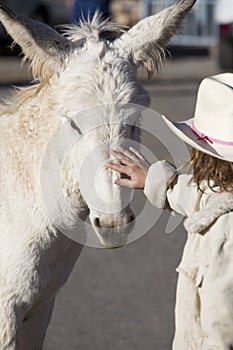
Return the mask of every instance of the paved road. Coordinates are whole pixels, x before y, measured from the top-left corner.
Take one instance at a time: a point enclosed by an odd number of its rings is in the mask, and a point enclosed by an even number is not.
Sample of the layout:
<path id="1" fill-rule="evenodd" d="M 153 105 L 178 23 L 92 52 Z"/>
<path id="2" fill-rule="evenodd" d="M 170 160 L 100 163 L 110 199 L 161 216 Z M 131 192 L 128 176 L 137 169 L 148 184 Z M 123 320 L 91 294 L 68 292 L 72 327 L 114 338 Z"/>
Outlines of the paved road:
<path id="1" fill-rule="evenodd" d="M 174 328 L 173 312 L 175 297 L 176 275 L 175 268 L 179 261 L 183 245 L 185 241 L 185 232 L 181 224 L 177 228 L 172 234 L 165 234 L 164 232 L 170 215 L 166 212 L 161 215 L 153 228 L 139 240 L 123 248 L 110 250 L 97 249 L 85 247 L 67 284 L 59 293 L 51 323 L 49 327 L 45 343 L 44 350 L 170 350 Z M 168 81 L 153 82 L 146 84 L 152 98 L 152 108 L 177 120 L 185 119 L 193 114 L 198 81 L 197 79 L 184 81 Z M 157 157 L 168 156 L 166 148 L 150 135 L 143 133 L 143 143 L 152 150 Z M 143 194 L 136 192 L 136 206 L 143 205 L 144 201 Z M 168 131 L 166 135 L 167 140 L 177 142 Z M 9 91 L 1 87 L 0 96 L 7 95 Z"/>

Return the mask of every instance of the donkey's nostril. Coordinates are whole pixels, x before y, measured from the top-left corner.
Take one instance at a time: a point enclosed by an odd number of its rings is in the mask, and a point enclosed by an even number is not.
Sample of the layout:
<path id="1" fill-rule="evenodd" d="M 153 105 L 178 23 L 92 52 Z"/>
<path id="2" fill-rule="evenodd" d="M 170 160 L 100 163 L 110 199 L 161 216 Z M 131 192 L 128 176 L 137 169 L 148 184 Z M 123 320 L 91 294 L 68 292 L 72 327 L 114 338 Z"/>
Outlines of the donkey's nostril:
<path id="1" fill-rule="evenodd" d="M 98 217 L 94 219 L 94 225 L 99 228 L 100 228 L 100 219 Z"/>
<path id="2" fill-rule="evenodd" d="M 93 221 L 93 224 L 96 228 L 101 229 L 111 229 L 118 228 L 118 229 L 122 226 L 124 226 L 134 221 L 135 219 L 135 217 L 133 213 L 131 213 L 123 217 L 119 217 L 112 215 L 103 216 L 99 217 L 95 217 Z"/>

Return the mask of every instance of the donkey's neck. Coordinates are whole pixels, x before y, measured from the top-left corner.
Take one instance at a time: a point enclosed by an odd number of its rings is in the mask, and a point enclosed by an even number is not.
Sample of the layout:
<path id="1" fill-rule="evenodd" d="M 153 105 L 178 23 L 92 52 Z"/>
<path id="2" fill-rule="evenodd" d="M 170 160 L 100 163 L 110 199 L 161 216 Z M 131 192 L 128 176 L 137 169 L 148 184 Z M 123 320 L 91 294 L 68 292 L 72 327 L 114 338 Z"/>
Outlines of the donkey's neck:
<path id="1" fill-rule="evenodd" d="M 49 84 L 35 84 L 30 86 L 17 89 L 14 92 L 9 98 L 5 100 L 0 110 L 0 115 L 15 117 L 20 125 L 20 127 L 24 126 L 27 127 L 30 123 L 31 127 L 38 125 L 42 126 L 45 132 L 45 126 L 49 127 L 50 122 L 54 128 L 59 121 L 57 117 L 56 108 L 51 85 Z"/>

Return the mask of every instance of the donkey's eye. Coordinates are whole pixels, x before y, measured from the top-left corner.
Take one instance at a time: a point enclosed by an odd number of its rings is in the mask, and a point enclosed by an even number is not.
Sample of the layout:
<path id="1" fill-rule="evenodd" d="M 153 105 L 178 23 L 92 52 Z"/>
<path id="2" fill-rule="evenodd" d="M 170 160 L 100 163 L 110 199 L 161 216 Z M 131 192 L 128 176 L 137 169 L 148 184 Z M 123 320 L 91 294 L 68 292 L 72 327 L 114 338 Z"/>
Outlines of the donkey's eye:
<path id="1" fill-rule="evenodd" d="M 131 133 L 133 135 L 135 133 L 138 128 L 138 126 L 136 125 L 131 125 L 131 129 L 130 127 Z"/>
<path id="2" fill-rule="evenodd" d="M 70 123 L 71 127 L 81 135 L 82 133 L 81 129 L 79 127 L 74 121 L 73 119 L 70 119 Z"/>
<path id="3" fill-rule="evenodd" d="M 132 125 L 131 130 L 132 135 L 140 135 L 141 133 L 140 127 L 137 125 Z"/>

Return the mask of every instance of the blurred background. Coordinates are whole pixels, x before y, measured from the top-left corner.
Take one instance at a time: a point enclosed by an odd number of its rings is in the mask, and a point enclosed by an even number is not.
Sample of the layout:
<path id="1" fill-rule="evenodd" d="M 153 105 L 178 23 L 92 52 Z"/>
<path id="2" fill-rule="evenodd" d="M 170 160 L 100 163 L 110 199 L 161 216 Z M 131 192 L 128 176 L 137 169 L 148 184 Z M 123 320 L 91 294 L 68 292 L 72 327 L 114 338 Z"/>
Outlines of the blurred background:
<path id="1" fill-rule="evenodd" d="M 179 262 L 186 236 L 182 223 L 170 235 L 164 234 L 170 213 L 164 212 L 151 230 L 134 243 L 119 249 L 111 250 L 84 248 L 68 282 L 58 295 L 52 320 L 47 333 L 44 350 L 162 350 L 171 349 L 174 327 L 174 309 L 177 274 L 175 269 Z M 148 82 L 146 72 L 140 71 L 139 76 L 151 97 L 151 108 L 175 120 L 187 119 L 194 114 L 196 95 L 200 81 L 203 77 L 233 70 L 233 0 L 198 0 L 193 10 L 186 19 L 178 35 L 172 39 L 168 49 L 171 53 L 161 71 Z M 71 0 L 10 0 L 6 2 L 14 11 L 34 18 L 54 26 L 59 24 L 78 21 L 82 10 L 84 16 L 93 15 L 93 9 L 97 6 L 104 12 L 104 16 L 111 15 L 115 20 L 131 27 L 144 17 L 155 13 L 172 4 L 173 0 L 119 0 L 103 1 L 79 0 L 75 3 Z M 31 77 L 26 63 L 20 68 L 19 50 L 12 52 L 9 48 L 10 42 L 2 28 L 0 28 L 0 99 L 9 96 L 12 85 L 21 86 L 27 84 Z M 142 143 L 159 159 L 170 159 L 168 149 L 152 135 L 142 132 Z M 136 206 L 142 206 L 145 200 L 141 191 L 135 191 Z M 163 138 L 175 143 L 176 139 L 168 129 Z"/>

